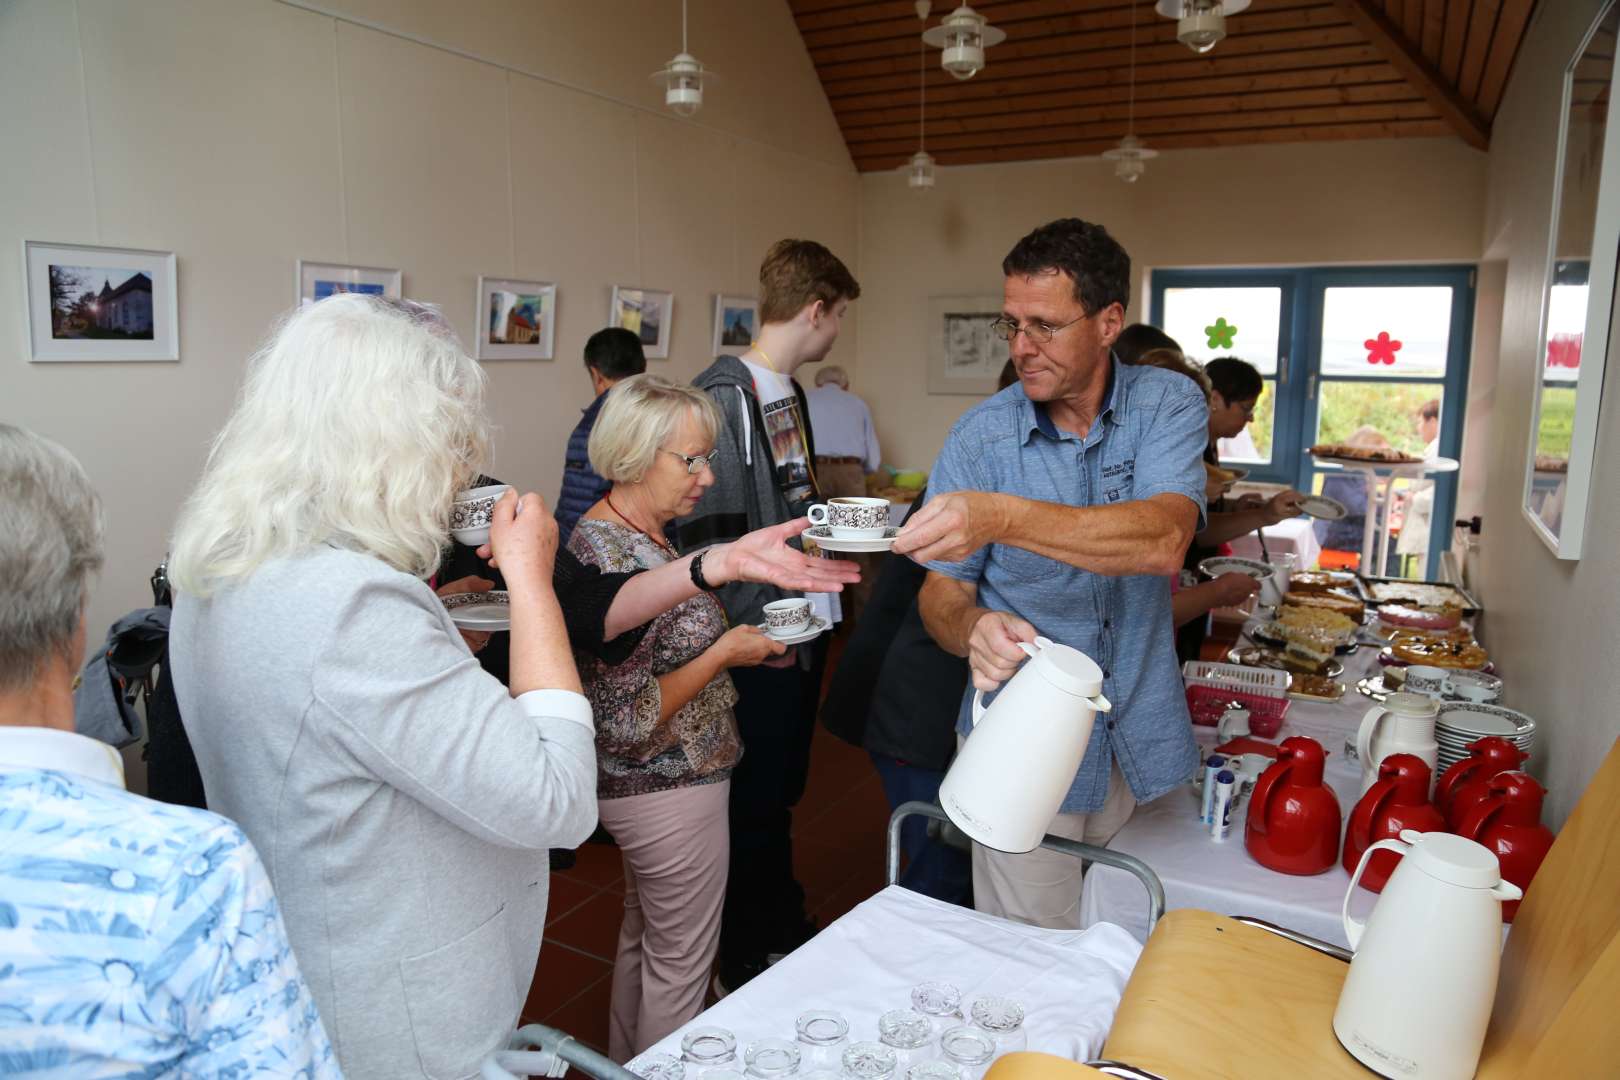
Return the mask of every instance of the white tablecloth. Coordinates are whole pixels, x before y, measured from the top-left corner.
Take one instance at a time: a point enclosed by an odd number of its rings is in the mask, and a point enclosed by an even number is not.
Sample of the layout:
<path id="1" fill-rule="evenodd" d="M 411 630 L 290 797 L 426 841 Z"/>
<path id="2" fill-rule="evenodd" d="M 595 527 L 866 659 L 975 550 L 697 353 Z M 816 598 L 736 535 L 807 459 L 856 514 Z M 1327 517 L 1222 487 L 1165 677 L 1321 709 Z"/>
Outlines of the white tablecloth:
<path id="1" fill-rule="evenodd" d="M 947 904 L 893 885 L 854 908 L 800 948 L 652 1048 L 679 1056 L 681 1039 L 691 1027 L 716 1025 L 735 1033 L 739 1046 L 763 1037 L 793 1038 L 796 1016 L 814 1007 L 838 1011 L 850 1022 L 852 1041 L 877 1039 L 876 1021 L 884 1011 L 910 1006 L 911 987 L 923 981 L 946 981 L 962 990 L 964 1013 L 973 999 L 986 995 L 1006 995 L 1024 1004 L 1029 1048 L 1075 1060 L 1095 1058 L 1101 1050 L 1125 985 L 1142 948 L 1118 926 L 1100 925 L 1076 932 L 1031 928 Z"/>
<path id="2" fill-rule="evenodd" d="M 1263 529 L 1267 549 L 1272 555 L 1288 551 L 1296 556 L 1296 570 L 1313 569 L 1322 549 L 1313 529 L 1313 518 L 1299 517 L 1288 519 Z M 1262 559 L 1262 552 L 1258 538 L 1251 532 L 1228 541 L 1233 554 L 1252 559 Z"/>
<path id="3" fill-rule="evenodd" d="M 1340 912 L 1350 877 L 1337 863 L 1327 872 L 1309 877 L 1281 874 L 1255 863 L 1243 846 L 1248 800 L 1234 814 L 1228 839 L 1216 843 L 1197 819 L 1198 803 L 1190 783 L 1139 809 L 1108 847 L 1141 858 L 1162 878 L 1168 908 L 1198 908 L 1222 914 L 1254 916 L 1342 946 L 1347 946 Z M 1335 704 L 1293 700 L 1278 739 L 1302 734 L 1319 740 L 1328 754 L 1324 778 L 1336 792 L 1346 820 L 1359 795 L 1360 767 L 1345 756 L 1344 743 L 1375 703 L 1354 690 L 1357 679 L 1378 668 L 1376 648 L 1365 645 L 1344 658 L 1346 694 Z M 1081 902 L 1082 926 L 1105 922 L 1121 925 L 1145 942 L 1147 933 L 1144 889 L 1136 879 L 1117 869 L 1094 864 L 1087 874 Z M 1350 907 L 1353 916 L 1364 918 L 1377 896 L 1359 887 Z M 1215 744 L 1214 729 L 1195 725 L 1194 732 L 1206 749 Z"/>

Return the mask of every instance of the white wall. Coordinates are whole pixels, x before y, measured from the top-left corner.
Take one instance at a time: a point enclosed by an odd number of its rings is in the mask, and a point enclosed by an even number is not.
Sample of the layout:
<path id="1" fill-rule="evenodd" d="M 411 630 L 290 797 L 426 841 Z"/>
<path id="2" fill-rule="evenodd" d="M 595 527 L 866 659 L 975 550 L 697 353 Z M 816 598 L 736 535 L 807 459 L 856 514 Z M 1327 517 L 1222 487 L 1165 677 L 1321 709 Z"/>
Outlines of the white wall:
<path id="1" fill-rule="evenodd" d="M 1145 282 L 1152 267 L 1427 261 L 1473 262 L 1482 253 L 1479 228 L 1484 206 L 1485 157 L 1453 138 L 1279 145 L 1165 152 L 1133 186 L 1114 179 L 1111 164 L 1098 159 L 941 169 L 933 192 L 913 192 L 899 173 L 862 175 L 861 181 L 862 250 L 858 389 L 872 405 L 887 461 L 926 470 L 951 424 L 976 398 L 926 394 L 928 296 L 1001 292 L 1000 260 L 1018 239 L 1037 225 L 1067 215 L 1104 223 L 1133 259 L 1133 319 L 1146 315 Z"/>
<path id="2" fill-rule="evenodd" d="M 648 76 L 679 49 L 679 4 L 658 0 L 333 1 L 328 14 L 273 0 L 0 0 L 0 255 L 0 365 L 0 418 L 57 438 L 81 458 L 108 503 L 110 559 L 89 613 L 93 640 L 117 614 L 148 601 L 144 581 L 161 556 L 173 517 L 235 395 L 245 358 L 292 299 L 297 258 L 403 268 L 407 295 L 437 303 L 470 340 L 478 275 L 531 277 L 560 284 L 555 362 L 491 362 L 490 410 L 501 427 L 495 467 L 503 478 L 555 497 L 566 436 L 591 393 L 579 359 L 586 336 L 603 326 L 613 283 L 675 290 L 672 358 L 652 368 L 685 379 L 708 364 L 714 293 L 754 293 L 758 260 L 771 242 L 788 235 L 818 239 L 857 266 L 858 181 L 786 4 L 767 0 L 708 0 L 692 6 L 691 51 L 726 75 L 693 123 L 672 116 Z M 178 254 L 181 354 L 179 364 L 28 364 L 20 252 L 23 239 L 172 250 Z M 839 357 L 853 367 L 853 328 Z"/>
<path id="3" fill-rule="evenodd" d="M 1577 562 L 1559 561 L 1532 533 L 1520 510 L 1534 383 L 1539 370 L 1539 324 L 1551 209 L 1562 74 L 1573 51 L 1601 5 L 1598 0 L 1571 0 L 1564 4 L 1540 5 L 1523 43 L 1494 126 L 1483 237 L 1491 258 L 1505 260 L 1504 304 L 1483 501 L 1484 526 L 1478 584 L 1485 607 L 1488 642 L 1509 680 L 1513 703 L 1523 705 L 1539 722 L 1538 748 L 1529 768 L 1550 788 L 1549 825 L 1563 822 L 1620 732 L 1620 546 L 1620 473 L 1613 467 L 1620 457 L 1620 354 L 1613 347 L 1602 392 L 1596 460 L 1586 526 L 1585 556 Z"/>

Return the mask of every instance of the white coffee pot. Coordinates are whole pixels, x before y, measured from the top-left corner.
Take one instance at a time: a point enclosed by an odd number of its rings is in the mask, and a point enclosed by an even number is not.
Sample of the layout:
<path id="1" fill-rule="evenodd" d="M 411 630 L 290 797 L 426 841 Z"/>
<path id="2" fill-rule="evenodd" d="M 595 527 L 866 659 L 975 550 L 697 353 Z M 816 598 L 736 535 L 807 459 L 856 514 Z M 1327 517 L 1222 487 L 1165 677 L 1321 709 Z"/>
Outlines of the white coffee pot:
<path id="1" fill-rule="evenodd" d="M 1502 902 L 1521 899 L 1521 889 L 1502 880 L 1497 855 L 1479 843 L 1447 833 L 1403 830 L 1399 840 L 1387 839 L 1368 846 L 1351 880 L 1342 911 L 1344 930 L 1354 953 L 1334 1014 L 1333 1029 L 1340 1043 L 1353 1057 L 1379 1075 L 1406 1080 L 1466 1080 L 1475 1074 L 1494 1003 L 1501 948 Z M 1350 918 L 1350 898 L 1373 853 L 1382 848 L 1402 855 L 1365 923 Z"/>
<path id="2" fill-rule="evenodd" d="M 997 850 L 1020 853 L 1037 848 L 1072 785 L 1089 741 L 1096 713 L 1111 711 L 1111 705 L 1102 692 L 1103 672 L 1093 660 L 1076 649 L 1037 636 L 1034 645 L 1018 643 L 1030 659 L 999 691 L 988 709 L 983 704 L 983 691 L 976 691 L 973 704 L 973 730 L 958 753 L 940 787 L 939 801 L 953 822 L 975 841 Z"/>
<path id="3" fill-rule="evenodd" d="M 1382 704 L 1374 706 L 1365 714 L 1358 731 L 1356 747 L 1362 771 L 1361 793 L 1365 793 L 1377 779 L 1379 765 L 1386 756 L 1398 753 L 1412 754 L 1425 761 L 1434 774 L 1439 748 L 1434 734 L 1439 705 L 1426 695 L 1400 692 L 1388 695 Z"/>

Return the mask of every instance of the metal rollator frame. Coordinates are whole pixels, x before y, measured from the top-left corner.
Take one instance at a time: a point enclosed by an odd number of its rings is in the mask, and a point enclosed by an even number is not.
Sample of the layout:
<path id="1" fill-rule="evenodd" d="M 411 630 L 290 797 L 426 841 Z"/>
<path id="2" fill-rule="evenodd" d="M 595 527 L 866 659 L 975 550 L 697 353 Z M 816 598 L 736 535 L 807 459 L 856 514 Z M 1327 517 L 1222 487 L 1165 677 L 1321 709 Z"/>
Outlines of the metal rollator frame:
<path id="1" fill-rule="evenodd" d="M 509 1042 L 509 1049 L 495 1054 L 483 1064 L 481 1075 L 484 1080 L 515 1080 L 520 1076 L 562 1077 L 570 1065 L 596 1080 L 641 1080 L 636 1075 L 557 1029 L 539 1024 L 529 1024 L 518 1028 Z"/>
<path id="2" fill-rule="evenodd" d="M 1136 877 L 1143 884 L 1148 896 L 1149 920 L 1149 933 L 1164 913 L 1165 895 L 1162 882 L 1147 864 L 1132 856 L 1047 833 L 1039 846 L 1064 853 L 1079 859 L 1116 867 Z M 900 869 L 900 836 L 903 820 L 913 816 L 922 816 L 949 823 L 949 817 L 938 803 L 911 801 L 898 806 L 889 820 L 886 857 L 887 885 L 898 884 Z"/>

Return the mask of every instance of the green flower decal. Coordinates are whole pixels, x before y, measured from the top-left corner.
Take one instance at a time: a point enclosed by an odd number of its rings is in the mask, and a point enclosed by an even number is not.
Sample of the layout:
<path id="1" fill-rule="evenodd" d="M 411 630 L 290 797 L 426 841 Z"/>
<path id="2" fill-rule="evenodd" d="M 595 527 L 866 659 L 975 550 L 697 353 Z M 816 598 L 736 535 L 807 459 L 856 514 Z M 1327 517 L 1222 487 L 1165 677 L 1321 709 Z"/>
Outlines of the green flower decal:
<path id="1" fill-rule="evenodd" d="M 1224 317 L 1218 317 L 1214 325 L 1204 328 L 1210 348 L 1232 349 L 1233 345 L 1233 340 L 1238 328 L 1227 323 Z"/>

